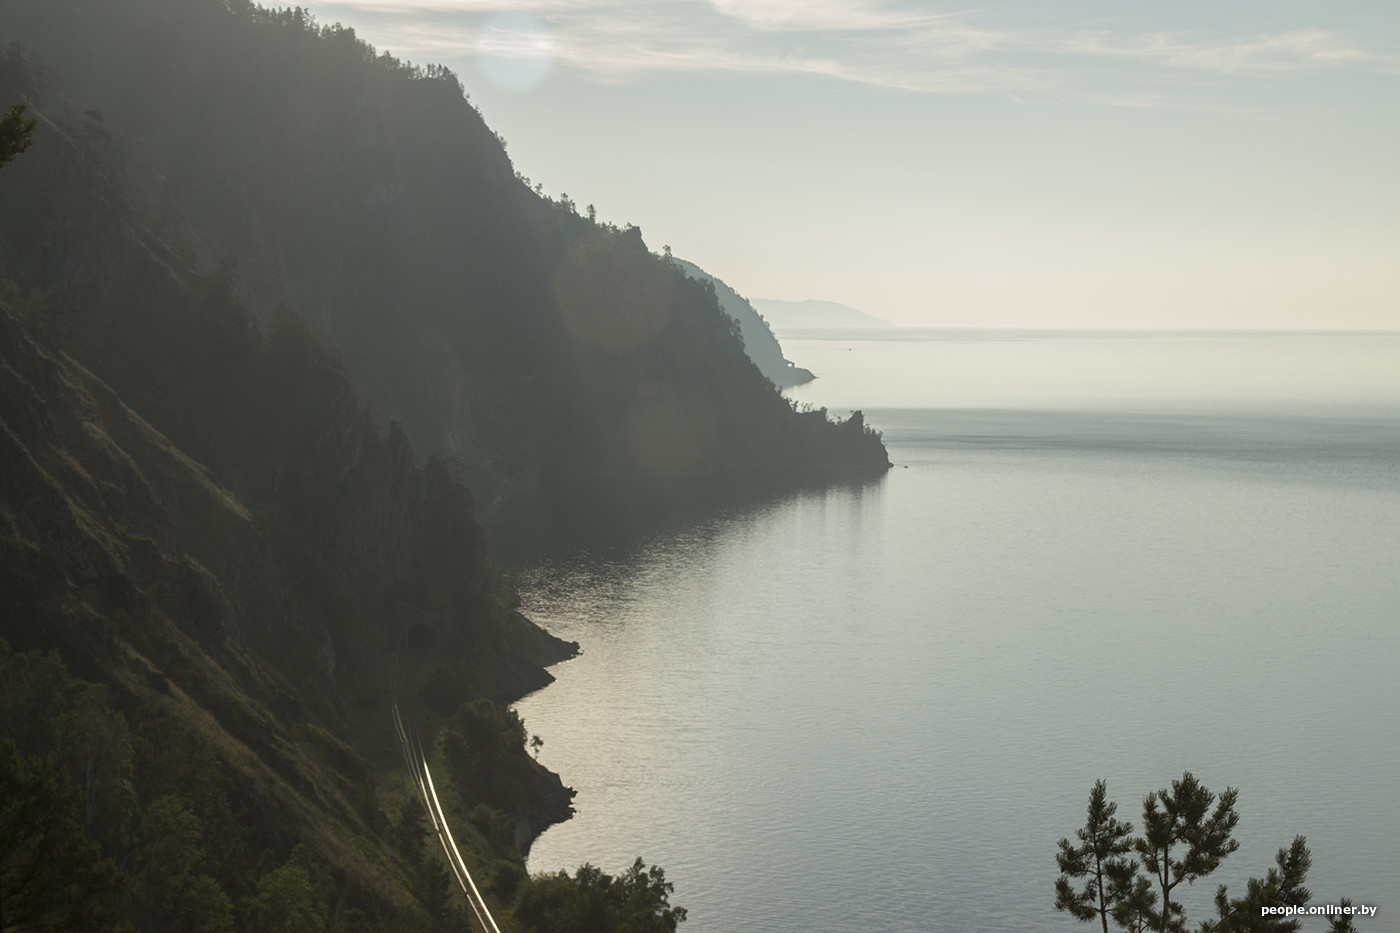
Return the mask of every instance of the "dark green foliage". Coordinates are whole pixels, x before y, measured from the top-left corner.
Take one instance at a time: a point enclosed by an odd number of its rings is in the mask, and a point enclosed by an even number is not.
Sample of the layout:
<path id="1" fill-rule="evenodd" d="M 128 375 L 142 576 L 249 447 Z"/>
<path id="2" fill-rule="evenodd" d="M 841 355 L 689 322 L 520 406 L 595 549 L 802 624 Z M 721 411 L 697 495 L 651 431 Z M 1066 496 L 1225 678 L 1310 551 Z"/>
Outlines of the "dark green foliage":
<path id="1" fill-rule="evenodd" d="M 507 812 L 485 803 L 479 803 L 468 811 L 466 815 L 467 821 L 486 839 L 492 844 L 492 848 L 498 852 L 511 852 L 515 845 L 515 821 Z M 499 796 L 499 791 L 490 795 L 494 797 Z"/>
<path id="2" fill-rule="evenodd" d="M 432 924 L 432 931 L 466 929 L 466 920 L 458 906 L 459 889 L 447 866 L 441 846 L 436 834 L 430 832 L 421 799 L 415 796 L 406 801 L 394 830 L 393 838 L 410 867 L 412 891 L 424 908 Z"/>
<path id="3" fill-rule="evenodd" d="M 511 903 L 523 884 L 527 882 L 529 877 L 524 869 L 511 862 L 498 862 L 485 879 L 484 890 L 503 903 Z"/>
<path id="4" fill-rule="evenodd" d="M 0 167 L 4 166 L 29 148 L 33 141 L 33 132 L 36 126 L 36 119 L 25 115 L 27 107 L 25 103 L 16 103 L 0 119 Z"/>
<path id="5" fill-rule="evenodd" d="M 435 844 L 430 848 L 425 848 L 415 866 L 415 892 L 436 926 L 440 928 L 449 923 L 454 913 L 454 881 L 443 861 L 440 849 Z"/>
<path id="6" fill-rule="evenodd" d="M 462 706 L 444 725 L 440 738 L 442 757 L 463 801 L 479 800 L 488 806 L 471 809 L 466 814 L 488 838 L 496 840 L 499 849 L 503 851 L 514 845 L 514 825 L 506 812 L 518 809 L 518 773 L 534 764 L 525 753 L 525 728 L 517 713 L 509 707 L 499 707 L 486 698 L 479 698 Z"/>
<path id="7" fill-rule="evenodd" d="M 1077 833 L 1082 845 L 1076 847 L 1061 838 L 1057 858 L 1061 873 L 1056 883 L 1056 907 L 1084 922 L 1098 919 L 1106 933 L 1110 917 L 1116 926 L 1130 933 L 1183 933 L 1188 929 L 1184 907 L 1171 896 L 1183 881 L 1189 884 L 1214 872 L 1240 845 L 1232 836 L 1239 819 L 1235 806 L 1239 791 L 1231 787 L 1217 797 L 1188 772 L 1168 787 L 1145 796 L 1141 836 L 1132 836 L 1132 825 L 1115 820 L 1116 805 L 1107 800 L 1105 781 L 1098 781 L 1091 792 L 1086 826 Z M 1249 879 L 1244 896 L 1230 899 L 1226 886 L 1220 886 L 1214 899 L 1218 917 L 1201 922 L 1197 933 L 1296 933 L 1302 926 L 1298 919 L 1263 915 L 1261 907 L 1305 906 L 1312 896 L 1304 885 L 1312 860 L 1304 837 L 1298 836 L 1288 848 L 1278 850 L 1276 865 L 1262 878 Z M 1329 920 L 1332 931 L 1353 931 L 1350 917 Z M 1086 878 L 1084 889 L 1076 891 L 1073 881 Z"/>
<path id="8" fill-rule="evenodd" d="M 143 919 L 142 928 L 150 930 L 183 930 L 222 933 L 233 928 L 232 902 L 218 882 L 206 872 L 205 828 L 199 818 L 176 795 L 168 795 L 148 804 L 142 817 L 132 902 L 133 914 Z"/>
<path id="9" fill-rule="evenodd" d="M 324 902 L 318 895 L 309 872 L 304 866 L 290 863 L 274 869 L 258 879 L 255 893 L 245 901 L 245 909 L 250 919 L 249 929 L 258 933 L 269 933 L 287 931 L 302 933 L 323 933 L 326 929 L 328 911 Z"/>
<path id="10" fill-rule="evenodd" d="M 104 930 L 125 879 L 113 863 L 102 858 L 98 845 L 84 833 L 78 792 L 54 761 L 22 755 L 10 739 L 0 739 L 0 930 Z"/>
<path id="11" fill-rule="evenodd" d="M 1356 928 L 1350 915 L 1343 915 L 1328 919 L 1330 933 L 1356 933 Z M 1339 906 L 1344 909 L 1352 908 L 1353 902 L 1348 898 L 1344 898 L 1339 901 Z"/>
<path id="12" fill-rule="evenodd" d="M 564 872 L 532 878 L 521 895 L 515 910 L 516 916 L 527 933 L 556 933 L 563 930 L 572 933 L 673 933 L 686 916 L 685 908 L 671 906 L 669 900 L 673 887 L 659 867 L 647 868 L 640 858 L 626 871 L 615 878 L 590 865 L 581 866 L 572 877 Z"/>
<path id="13" fill-rule="evenodd" d="M 412 796 L 404 803 L 397 820 L 393 823 L 392 840 L 402 857 L 411 863 L 421 859 L 428 839 L 428 822 L 423 805 L 417 796 Z"/>
<path id="14" fill-rule="evenodd" d="M 1133 857 L 1132 824 L 1115 819 L 1116 804 L 1107 801 L 1105 781 L 1099 780 L 1090 795 L 1085 826 L 1076 832 L 1081 845 L 1073 847 L 1067 838 L 1060 840 L 1057 861 L 1062 874 L 1056 883 L 1056 909 L 1066 911 L 1080 921 L 1100 920 L 1103 931 L 1107 933 L 1109 918 L 1131 898 L 1138 886 L 1137 865 Z M 1083 889 L 1075 891 L 1074 879 L 1085 879 Z"/>
<path id="15" fill-rule="evenodd" d="M 525 727 L 518 714 L 510 707 L 498 707 L 488 699 L 480 698 L 459 709 L 447 724 L 448 729 L 454 731 L 464 740 L 467 753 L 475 760 L 483 765 L 496 763 L 521 753 L 525 742 Z"/>
<path id="16" fill-rule="evenodd" d="M 164 717 L 149 717 L 138 723 L 136 738 L 136 785 L 142 799 L 147 801 L 143 824 L 157 804 L 188 815 L 194 827 L 200 857 L 189 865 L 227 880 L 245 874 L 256 855 L 255 846 L 268 842 L 268 825 L 252 825 L 253 813 L 237 813 L 238 791 L 226 765 L 221 762 L 210 743 L 180 720 Z M 163 835 L 144 824 L 142 833 L 148 842 Z"/>
<path id="17" fill-rule="evenodd" d="M 1244 897 L 1229 899 L 1226 885 L 1220 885 L 1215 898 L 1218 920 L 1201 924 L 1201 933 L 1295 933 L 1303 927 L 1300 919 L 1274 916 L 1263 916 L 1261 908 L 1283 905 L 1305 905 L 1311 900 L 1311 893 L 1304 885 L 1311 863 L 1311 856 L 1304 836 L 1297 836 L 1289 848 L 1279 848 L 1276 859 L 1277 867 L 1269 869 L 1264 879 L 1249 879 Z"/>
<path id="18" fill-rule="evenodd" d="M 130 731 L 123 715 L 112 709 L 107 689 L 72 677 L 54 652 L 13 653 L 0 641 L 0 726 L 0 735 L 15 741 L 21 753 L 49 760 L 62 769 L 70 784 L 78 791 L 82 824 L 87 833 L 109 849 L 128 843 L 137 806 L 133 780 L 134 748 Z"/>
<path id="19" fill-rule="evenodd" d="M 1238 789 L 1229 788 L 1217 798 L 1188 772 L 1166 789 L 1148 794 L 1143 804 L 1143 835 L 1134 842 L 1144 870 L 1156 883 L 1161 900 L 1157 913 L 1149 915 L 1149 923 L 1163 933 L 1185 929 L 1184 910 L 1170 895 L 1183 882 L 1191 883 L 1213 872 L 1227 856 L 1238 849 L 1239 843 L 1231 837 L 1239 818 L 1234 808 L 1238 795 Z"/>

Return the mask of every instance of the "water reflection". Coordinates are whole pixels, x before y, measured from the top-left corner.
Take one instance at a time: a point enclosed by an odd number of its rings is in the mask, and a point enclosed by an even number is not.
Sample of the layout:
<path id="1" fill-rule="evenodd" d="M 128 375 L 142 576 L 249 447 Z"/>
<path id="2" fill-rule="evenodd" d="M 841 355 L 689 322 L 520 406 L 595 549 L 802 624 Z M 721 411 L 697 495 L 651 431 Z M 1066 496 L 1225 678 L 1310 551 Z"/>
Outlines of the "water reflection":
<path id="1" fill-rule="evenodd" d="M 695 930 L 930 930 L 929 917 L 959 916 L 962 929 L 1076 929 L 1049 908 L 1054 840 L 1080 825 L 1088 786 L 1105 776 L 1123 808 L 1189 767 L 1210 786 L 1241 785 L 1247 810 L 1240 851 L 1217 879 L 1235 889 L 1270 865 L 1274 848 L 1305 832 L 1317 858 L 1312 887 L 1324 901 L 1346 894 L 1383 903 L 1386 866 L 1400 859 L 1400 846 L 1371 815 L 1388 809 L 1400 752 L 1391 740 L 1400 712 L 1390 661 L 1400 650 L 1392 609 L 1399 601 L 1400 481 L 1352 480 L 1356 457 L 1233 472 L 1214 454 L 1163 456 L 1146 444 L 1106 451 L 1087 441 L 1053 447 L 894 445 L 898 468 L 879 484 L 797 492 L 601 554 L 583 548 L 539 563 L 521 574 L 527 611 L 549 629 L 584 645 L 584 655 L 554 669 L 559 681 L 518 705 L 529 729 L 545 738 L 542 759 L 579 790 L 577 818 L 547 831 L 530 855 L 534 871 L 571 867 L 586 860 L 617 871 L 638 855 L 665 866 Z M 1196 917 L 1210 908 L 1206 886 L 1190 902 Z"/>
<path id="2" fill-rule="evenodd" d="M 1086 791 L 1101 776 L 1130 818 L 1142 794 L 1191 769 L 1209 786 L 1242 788 L 1241 849 L 1209 883 L 1185 895 L 1194 920 L 1207 916 L 1215 883 L 1239 891 L 1296 832 L 1308 835 L 1316 863 L 1309 885 L 1321 903 L 1347 896 L 1383 906 L 1371 933 L 1400 930 L 1386 904 L 1400 843 L 1388 824 L 1400 762 L 1400 693 L 1392 668 L 1399 651 L 1400 529 L 1400 342 L 1352 343 L 1360 376 L 1316 405 L 1262 404 L 1247 384 L 1232 404 L 1193 403 L 1191 382 L 1167 404 L 1101 406 L 1088 396 L 1051 411 L 1037 397 L 996 405 L 998 370 L 978 375 L 967 407 L 889 392 L 890 408 L 842 393 L 866 379 L 872 397 L 889 389 L 861 349 L 832 351 L 834 369 L 807 390 L 819 405 L 861 407 L 884 432 L 897 468 L 878 481 L 706 504 L 692 515 L 649 526 L 640 539 L 572 534 L 521 572 L 527 611 L 553 631 L 583 644 L 584 655 L 554 669 L 559 681 L 519 704 L 528 728 L 546 740 L 541 758 L 579 790 L 577 818 L 546 832 L 531 854 L 532 870 L 570 868 L 586 860 L 617 871 L 639 854 L 666 867 L 693 933 L 961 929 L 992 931 L 1081 929 L 1051 909 L 1054 841 L 1082 824 Z M 1172 337 L 1148 351 L 1099 339 L 1093 354 L 1175 352 L 1157 371 L 1191 374 L 1195 359 L 1229 357 Z M 1265 369 L 1286 372 L 1303 343 L 1286 343 Z M 936 373 L 947 343 L 927 341 L 922 367 Z M 1373 396 L 1347 396 L 1368 379 L 1383 384 Z M 1245 357 L 1262 345 L 1240 337 Z"/>
<path id="3" fill-rule="evenodd" d="M 881 490 L 886 476 L 852 476 L 839 473 L 790 476 L 750 473 L 719 476 L 672 478 L 571 478 L 554 481 L 534 495 L 513 500 L 490 523 L 493 553 L 505 565 L 518 567 L 535 565 L 581 553 L 622 557 L 694 534 L 713 535 L 718 528 L 744 522 L 793 501 L 824 501 L 830 496 L 859 499 Z"/>

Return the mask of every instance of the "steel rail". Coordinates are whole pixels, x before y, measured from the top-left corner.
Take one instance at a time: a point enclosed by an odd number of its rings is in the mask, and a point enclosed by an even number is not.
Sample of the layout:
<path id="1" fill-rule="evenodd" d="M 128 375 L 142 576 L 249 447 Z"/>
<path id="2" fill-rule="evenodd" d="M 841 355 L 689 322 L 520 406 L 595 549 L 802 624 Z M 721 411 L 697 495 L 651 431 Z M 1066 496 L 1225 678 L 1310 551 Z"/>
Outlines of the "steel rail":
<path id="1" fill-rule="evenodd" d="M 474 882 L 451 833 L 448 822 L 434 788 L 428 763 L 415 726 L 401 711 L 398 699 L 398 668 L 401 662 L 402 638 L 395 652 L 394 669 L 391 673 L 391 688 L 395 696 L 391 709 L 395 729 L 403 751 L 405 764 L 422 797 L 452 871 L 484 933 L 501 933 L 488 907 Z"/>

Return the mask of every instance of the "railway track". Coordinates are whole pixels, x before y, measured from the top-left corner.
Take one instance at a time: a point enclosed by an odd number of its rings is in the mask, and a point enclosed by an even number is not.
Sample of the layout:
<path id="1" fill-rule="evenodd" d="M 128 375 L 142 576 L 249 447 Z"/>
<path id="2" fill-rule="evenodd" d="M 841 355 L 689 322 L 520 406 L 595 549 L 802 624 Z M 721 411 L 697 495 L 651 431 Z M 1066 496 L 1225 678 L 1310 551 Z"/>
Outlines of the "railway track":
<path id="1" fill-rule="evenodd" d="M 391 686 L 394 697 L 391 708 L 394 726 L 401 745 L 408 774 L 419 791 L 452 872 L 480 926 L 484 933 L 502 933 L 473 880 L 456 844 L 434 787 L 429 765 L 410 708 L 400 695 L 399 685 L 404 659 L 403 637 L 401 633 L 390 673 Z M 412 652 L 415 661 L 421 661 L 416 652 Z"/>

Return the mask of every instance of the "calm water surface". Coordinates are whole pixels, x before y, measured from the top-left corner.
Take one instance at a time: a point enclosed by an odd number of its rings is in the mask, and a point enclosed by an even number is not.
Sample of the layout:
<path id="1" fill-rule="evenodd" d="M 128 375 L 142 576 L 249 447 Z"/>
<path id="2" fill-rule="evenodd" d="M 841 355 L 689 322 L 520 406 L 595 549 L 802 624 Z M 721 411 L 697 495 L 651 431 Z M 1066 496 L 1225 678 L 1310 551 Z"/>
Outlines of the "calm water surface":
<path id="1" fill-rule="evenodd" d="M 528 612 L 553 632 L 583 644 L 584 655 L 554 669 L 558 682 L 517 705 L 530 730 L 545 739 L 541 759 L 578 789 L 578 817 L 545 833 L 529 858 L 535 872 L 592 863 L 617 872 L 639 855 L 666 868 L 692 932 L 1089 929 L 1053 912 L 1054 841 L 1078 828 L 1092 781 L 1105 777 L 1123 815 L 1137 820 L 1142 795 L 1191 770 L 1211 788 L 1240 787 L 1240 851 L 1184 901 L 1199 921 L 1218 882 L 1237 890 L 1299 832 L 1310 840 L 1315 903 L 1349 896 L 1382 909 L 1363 929 L 1400 932 L 1400 688 L 1400 336 L 884 333 L 790 335 L 787 355 L 821 376 L 794 396 L 837 412 L 859 407 L 883 433 L 897 467 L 877 482 L 797 494 L 603 553 L 582 551 L 535 564 L 521 574 Z"/>

